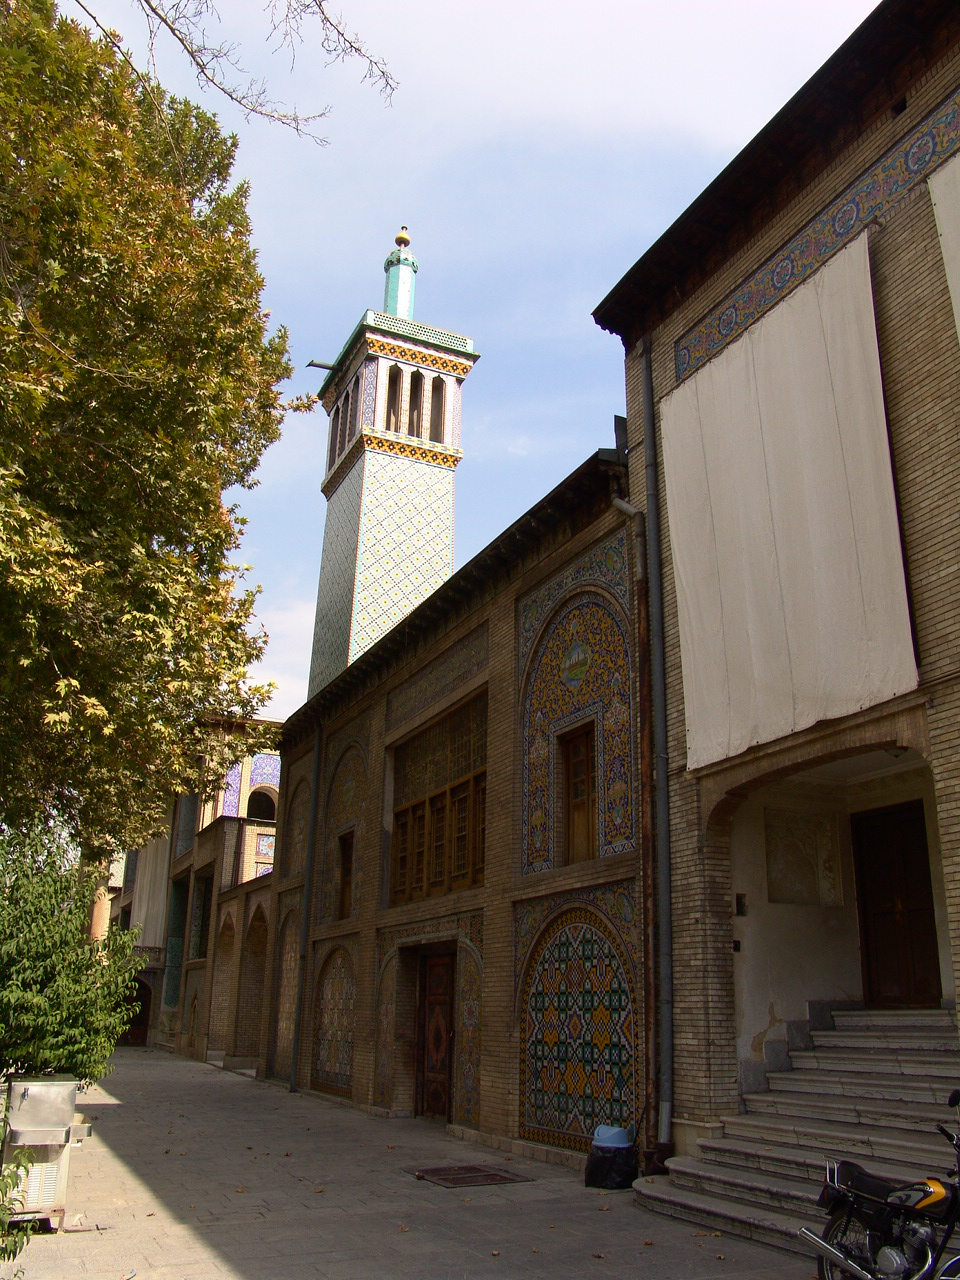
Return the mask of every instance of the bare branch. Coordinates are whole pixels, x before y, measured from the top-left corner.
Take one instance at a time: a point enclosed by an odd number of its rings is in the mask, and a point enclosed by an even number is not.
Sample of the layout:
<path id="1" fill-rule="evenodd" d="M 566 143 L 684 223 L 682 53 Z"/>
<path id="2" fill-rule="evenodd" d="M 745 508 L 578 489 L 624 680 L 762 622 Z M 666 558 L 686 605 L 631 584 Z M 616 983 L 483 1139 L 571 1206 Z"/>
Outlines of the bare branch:
<path id="1" fill-rule="evenodd" d="M 373 83 L 385 99 L 389 102 L 398 85 L 384 61 L 370 53 L 359 35 L 350 33 L 339 16 L 330 11 L 325 0 L 271 0 L 270 10 L 273 32 L 280 35 L 281 43 L 290 49 L 292 61 L 297 47 L 304 42 L 303 27 L 305 21 L 318 17 L 322 28 L 322 47 L 329 56 L 331 63 L 356 58 L 365 65 L 363 80 Z"/>

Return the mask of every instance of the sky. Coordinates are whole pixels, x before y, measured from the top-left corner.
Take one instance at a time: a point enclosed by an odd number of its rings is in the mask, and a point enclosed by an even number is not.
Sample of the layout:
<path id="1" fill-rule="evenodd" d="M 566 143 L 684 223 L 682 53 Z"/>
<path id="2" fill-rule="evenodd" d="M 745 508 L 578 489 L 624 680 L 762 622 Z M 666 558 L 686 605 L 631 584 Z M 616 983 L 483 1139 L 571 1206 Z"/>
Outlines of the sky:
<path id="1" fill-rule="evenodd" d="M 295 373 L 285 392 L 317 391 L 323 376 L 306 363 L 333 360 L 365 310 L 383 305 L 383 264 L 401 224 L 408 226 L 418 265 L 415 319 L 471 337 L 481 357 L 464 386 L 461 460 L 455 482 L 455 568 L 462 566 L 599 447 L 613 447 L 613 416 L 624 411 L 623 346 L 595 325 L 591 312 L 636 260 L 871 11 L 873 0 L 689 0 L 681 6 L 657 0 L 595 0 L 589 8 L 562 0 L 484 0 L 483 5 L 421 0 L 343 0 L 342 18 L 389 67 L 399 86 L 388 103 L 366 82 L 358 62 L 330 65 L 308 21 L 292 68 L 289 53 L 271 47 L 269 15 L 256 0 L 226 0 L 210 29 L 235 46 L 246 71 L 268 82 L 271 97 L 309 112 L 329 106 L 322 147 L 275 124 L 246 119 L 223 98 L 201 90 L 185 59 L 170 41 L 155 44 L 156 72 L 167 89 L 200 102 L 240 139 L 235 174 L 249 181 L 253 233 L 272 324 L 286 326 Z M 265 714 L 284 719 L 305 701 L 325 509 L 321 488 L 327 436 L 327 415 L 288 416 L 282 438 L 266 452 L 254 491 L 233 494 L 247 522 L 240 558 L 262 590 L 256 613 L 271 637 L 265 658 L 252 675 L 276 682 L 277 691 Z M 140 66 L 147 57 L 144 21 L 134 0 L 84 0 L 102 22 L 120 32 Z M 60 0 L 61 12 L 83 19 L 73 0 Z"/>

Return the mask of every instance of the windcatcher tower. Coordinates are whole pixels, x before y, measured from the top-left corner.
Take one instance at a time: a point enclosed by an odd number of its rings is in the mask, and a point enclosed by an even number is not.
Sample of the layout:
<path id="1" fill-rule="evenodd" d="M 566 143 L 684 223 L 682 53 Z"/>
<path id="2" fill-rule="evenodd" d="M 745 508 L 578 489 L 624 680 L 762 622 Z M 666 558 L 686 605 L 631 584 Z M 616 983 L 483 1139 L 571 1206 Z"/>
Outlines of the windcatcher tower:
<path id="1" fill-rule="evenodd" d="M 454 471 L 460 459 L 460 388 L 478 357 L 469 338 L 414 321 L 416 262 L 405 227 L 383 266 L 386 274 L 383 311 L 366 310 L 321 387 L 320 398 L 330 418 L 326 471 L 322 489 L 327 505 L 309 685 L 311 697 L 436 589 L 453 571 Z"/>

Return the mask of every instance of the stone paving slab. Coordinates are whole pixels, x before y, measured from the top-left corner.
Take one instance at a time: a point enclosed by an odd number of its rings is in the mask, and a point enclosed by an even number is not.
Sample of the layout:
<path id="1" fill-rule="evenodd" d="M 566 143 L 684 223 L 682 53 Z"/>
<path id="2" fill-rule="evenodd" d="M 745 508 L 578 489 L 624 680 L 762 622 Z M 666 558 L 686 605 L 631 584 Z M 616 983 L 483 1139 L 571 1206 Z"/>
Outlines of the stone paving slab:
<path id="1" fill-rule="evenodd" d="M 36 1235 L 18 1261 L 26 1280 L 331 1280 L 555 1280 L 565 1277 L 612 1280 L 812 1280 L 816 1264 L 739 1239 L 722 1236 L 638 1209 L 632 1192 L 610 1193 L 584 1188 L 580 1174 L 562 1167 L 464 1143 L 430 1121 L 384 1118 L 154 1050 L 124 1048 L 115 1055 L 115 1073 L 80 1099 L 80 1108 L 94 1119 L 93 1136 L 72 1150 L 66 1233 Z M 516 1170 L 532 1181 L 505 1185 L 447 1189 L 410 1175 L 409 1168 L 470 1163 Z"/>

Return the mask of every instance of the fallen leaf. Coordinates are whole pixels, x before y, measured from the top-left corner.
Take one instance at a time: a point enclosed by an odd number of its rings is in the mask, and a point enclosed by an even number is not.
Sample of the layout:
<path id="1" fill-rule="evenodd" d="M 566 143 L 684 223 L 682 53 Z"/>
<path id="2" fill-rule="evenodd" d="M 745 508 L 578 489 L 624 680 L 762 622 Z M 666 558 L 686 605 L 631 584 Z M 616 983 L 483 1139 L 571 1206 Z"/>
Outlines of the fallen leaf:
<path id="1" fill-rule="evenodd" d="M 314 1194 L 322 1194 L 325 1189 L 325 1185 L 314 1185 L 313 1190 Z"/>
<path id="2" fill-rule="evenodd" d="M 592 1254 L 595 1259 L 604 1259 L 605 1255 L 600 1252 Z"/>
<path id="3" fill-rule="evenodd" d="M 248 1145 L 246 1148 L 248 1150 L 253 1150 L 253 1147 Z"/>
<path id="4" fill-rule="evenodd" d="M 605 1204 L 598 1207 L 597 1211 L 602 1212 L 609 1211 L 611 1207 L 610 1204 Z"/>
<path id="5" fill-rule="evenodd" d="M 170 1149 L 168 1148 L 164 1150 L 164 1154 L 168 1154 L 170 1153 Z"/>
<path id="6" fill-rule="evenodd" d="M 399 1227 L 399 1232 L 404 1233 L 409 1231 L 409 1228 L 405 1225 L 401 1223 Z"/>
<path id="7" fill-rule="evenodd" d="M 463 1199 L 462 1197 L 462 1202 L 466 1204 L 471 1202 L 471 1197 L 464 1197 Z"/>
<path id="8" fill-rule="evenodd" d="M 180 1156 L 184 1156 L 186 1155 L 186 1151 L 185 1150 L 181 1150 L 179 1153 Z"/>
<path id="9" fill-rule="evenodd" d="M 241 1185 L 234 1188 L 238 1194 L 243 1193 L 246 1191 L 245 1185 Z"/>
<path id="10" fill-rule="evenodd" d="M 155 1211 L 151 1211 L 146 1214 L 147 1217 L 150 1217 L 155 1216 Z"/>
<path id="11" fill-rule="evenodd" d="M 717 1260 L 724 1260 L 724 1255 L 722 1254 L 717 1254 L 716 1256 Z"/>
<path id="12" fill-rule="evenodd" d="M 415 1172 L 415 1178 L 418 1180 L 424 1180 L 425 1175 L 420 1171 Z"/>
<path id="13" fill-rule="evenodd" d="M 650 1239 L 644 1239 L 643 1244 L 646 1246 L 651 1246 L 655 1244 L 654 1240 Z"/>
<path id="14" fill-rule="evenodd" d="M 499 1250 L 495 1250 L 491 1251 L 491 1256 L 498 1257 L 500 1252 Z"/>
<path id="15" fill-rule="evenodd" d="M 555 1229 L 555 1224 L 549 1224 L 549 1229 Z"/>
<path id="16" fill-rule="evenodd" d="M 701 1238 L 705 1237 L 708 1233 L 701 1231 L 697 1232 L 690 1233 L 695 1238 Z"/>
<path id="17" fill-rule="evenodd" d="M 194 1209 L 196 1208 L 196 1204 L 194 1203 L 190 1203 L 189 1207 L 190 1209 Z"/>
<path id="18" fill-rule="evenodd" d="M 538 1253 L 539 1251 L 537 1247 L 533 1247 L 532 1250 L 533 1253 Z"/>
<path id="19" fill-rule="evenodd" d="M 387 1144 L 387 1150 L 390 1151 L 394 1150 L 394 1144 Z"/>
<path id="20" fill-rule="evenodd" d="M 291 1156 L 293 1154 L 289 1151 L 287 1151 L 283 1153 L 283 1158 L 287 1158 Z"/>
<path id="21" fill-rule="evenodd" d="M 714 1231 L 710 1233 L 712 1238 L 722 1238 L 722 1233 L 718 1231 Z"/>

